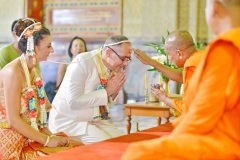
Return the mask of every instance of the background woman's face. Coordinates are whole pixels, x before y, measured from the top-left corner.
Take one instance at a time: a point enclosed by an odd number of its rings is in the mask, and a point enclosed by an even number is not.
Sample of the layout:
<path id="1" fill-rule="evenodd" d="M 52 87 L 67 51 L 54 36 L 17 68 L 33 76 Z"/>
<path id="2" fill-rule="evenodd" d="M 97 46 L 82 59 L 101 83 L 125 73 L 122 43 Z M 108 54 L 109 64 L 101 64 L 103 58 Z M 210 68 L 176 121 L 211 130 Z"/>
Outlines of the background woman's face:
<path id="1" fill-rule="evenodd" d="M 72 43 L 71 52 L 73 55 L 73 57 L 81 53 L 86 51 L 86 49 L 83 41 L 79 39 L 75 39 Z"/>

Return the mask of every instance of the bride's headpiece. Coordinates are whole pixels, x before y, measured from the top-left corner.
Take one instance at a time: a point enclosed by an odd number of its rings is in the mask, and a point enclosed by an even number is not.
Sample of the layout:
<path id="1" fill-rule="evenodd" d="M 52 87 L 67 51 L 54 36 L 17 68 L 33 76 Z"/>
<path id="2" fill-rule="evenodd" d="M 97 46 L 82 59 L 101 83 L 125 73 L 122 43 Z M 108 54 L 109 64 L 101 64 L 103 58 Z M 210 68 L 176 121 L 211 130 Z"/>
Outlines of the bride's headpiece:
<path id="1" fill-rule="evenodd" d="M 42 26 L 40 22 L 35 22 L 31 19 L 29 18 L 24 19 L 23 21 L 28 19 L 29 20 L 33 21 L 34 23 L 29 26 L 26 28 L 24 30 L 21 34 L 19 38 L 18 39 L 18 43 L 22 37 L 23 35 L 26 39 L 27 37 L 27 48 L 26 53 L 32 55 L 30 56 L 34 55 L 34 42 L 33 35 L 37 33 L 37 32 L 41 30 Z"/>

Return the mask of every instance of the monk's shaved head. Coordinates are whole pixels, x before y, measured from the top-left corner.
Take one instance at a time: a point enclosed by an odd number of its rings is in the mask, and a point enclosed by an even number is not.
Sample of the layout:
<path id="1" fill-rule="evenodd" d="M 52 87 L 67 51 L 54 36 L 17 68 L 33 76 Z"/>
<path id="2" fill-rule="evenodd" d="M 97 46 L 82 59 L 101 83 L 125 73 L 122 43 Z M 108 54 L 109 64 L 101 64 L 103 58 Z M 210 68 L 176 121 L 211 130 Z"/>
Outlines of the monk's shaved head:
<path id="1" fill-rule="evenodd" d="M 219 35 L 223 33 L 232 28 L 238 28 L 240 25 L 240 0 L 207 0 L 205 12 L 206 16 L 206 20 L 209 27 L 215 34 L 215 35 Z"/>
<path id="2" fill-rule="evenodd" d="M 166 40 L 166 44 L 165 45 L 166 49 L 177 50 L 184 50 L 190 47 L 195 47 L 195 45 L 192 37 L 188 31 L 184 30 L 176 30 L 172 32 L 167 36 Z"/>
<path id="3" fill-rule="evenodd" d="M 176 30 L 172 32 L 167 36 L 165 46 L 165 50 L 168 55 L 171 62 L 175 64 L 176 66 L 180 68 L 184 66 L 185 61 L 194 53 L 198 51 L 198 50 L 195 44 L 194 43 L 193 39 L 189 32 L 185 30 Z"/>

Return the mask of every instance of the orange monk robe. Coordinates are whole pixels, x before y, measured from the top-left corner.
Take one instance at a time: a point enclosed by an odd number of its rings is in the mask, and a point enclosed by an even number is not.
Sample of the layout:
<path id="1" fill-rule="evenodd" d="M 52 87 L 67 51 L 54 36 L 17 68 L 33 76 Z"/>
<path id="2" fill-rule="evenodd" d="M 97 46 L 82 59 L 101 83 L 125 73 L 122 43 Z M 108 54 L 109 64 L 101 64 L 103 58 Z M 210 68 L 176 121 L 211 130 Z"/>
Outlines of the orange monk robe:
<path id="1" fill-rule="evenodd" d="M 189 82 L 195 70 L 199 63 L 202 58 L 204 52 L 202 51 L 198 51 L 200 52 L 196 52 L 191 55 L 186 61 L 184 65 L 183 76 L 184 91 L 184 95 L 186 95 L 189 84 Z M 179 100 L 173 100 L 173 105 L 174 109 L 175 109 L 180 113 L 182 113 L 182 109 L 183 101 Z M 184 101 L 184 96 L 183 99 Z"/>
<path id="2" fill-rule="evenodd" d="M 222 160 L 240 159 L 240 37 L 240 28 L 232 30 L 220 36 L 209 45 L 204 55 L 189 84 L 188 94 L 186 96 L 184 102 L 184 109 L 182 115 L 173 122 L 175 128 L 170 135 L 157 139 L 134 143 L 131 144 L 122 158 L 124 160 L 150 160 L 193 159 L 213 159 Z"/>

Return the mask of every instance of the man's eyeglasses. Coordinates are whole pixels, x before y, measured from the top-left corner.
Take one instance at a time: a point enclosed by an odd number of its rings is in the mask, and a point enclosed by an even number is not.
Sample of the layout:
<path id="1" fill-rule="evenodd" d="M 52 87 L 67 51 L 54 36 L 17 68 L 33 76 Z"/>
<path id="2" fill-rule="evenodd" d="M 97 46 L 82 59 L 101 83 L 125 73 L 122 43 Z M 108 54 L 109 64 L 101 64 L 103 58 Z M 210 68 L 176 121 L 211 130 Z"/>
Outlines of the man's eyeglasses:
<path id="1" fill-rule="evenodd" d="M 128 61 L 126 62 L 131 61 L 131 60 L 130 56 L 129 58 L 127 57 L 123 58 L 119 56 L 119 55 L 116 51 L 109 47 L 108 48 L 110 49 L 118 56 L 120 60 L 124 62 L 124 61 Z"/>

